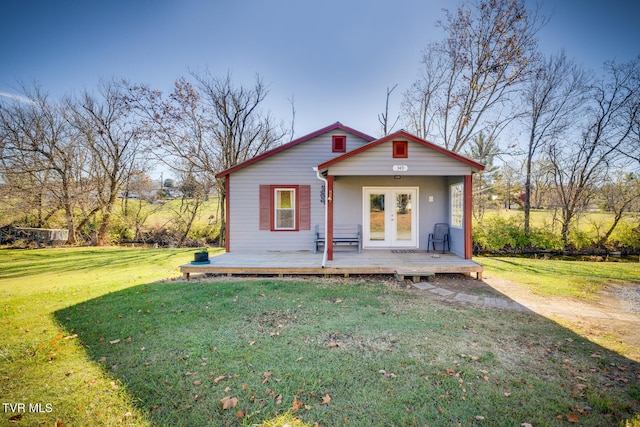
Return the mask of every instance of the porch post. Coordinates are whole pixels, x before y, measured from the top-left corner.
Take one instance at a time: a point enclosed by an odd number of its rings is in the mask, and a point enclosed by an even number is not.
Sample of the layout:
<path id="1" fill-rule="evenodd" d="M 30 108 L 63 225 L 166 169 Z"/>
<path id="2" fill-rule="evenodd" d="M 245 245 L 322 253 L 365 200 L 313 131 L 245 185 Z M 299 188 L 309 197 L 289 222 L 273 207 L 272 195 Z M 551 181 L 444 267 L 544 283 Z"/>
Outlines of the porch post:
<path id="1" fill-rule="evenodd" d="M 472 212 L 473 190 L 473 175 L 466 175 L 464 178 L 464 217 L 463 221 L 464 227 L 464 251 L 465 259 L 471 259 L 473 254 L 472 237 Z"/>
<path id="2" fill-rule="evenodd" d="M 230 174 L 225 175 L 225 205 L 221 208 L 226 210 L 225 211 L 225 251 L 230 253 L 230 198 L 229 200 L 230 192 Z"/>
<path id="3" fill-rule="evenodd" d="M 327 179 L 327 230 L 325 230 L 327 250 L 327 260 L 333 260 L 333 211 L 334 181 L 334 176 L 328 174 Z"/>

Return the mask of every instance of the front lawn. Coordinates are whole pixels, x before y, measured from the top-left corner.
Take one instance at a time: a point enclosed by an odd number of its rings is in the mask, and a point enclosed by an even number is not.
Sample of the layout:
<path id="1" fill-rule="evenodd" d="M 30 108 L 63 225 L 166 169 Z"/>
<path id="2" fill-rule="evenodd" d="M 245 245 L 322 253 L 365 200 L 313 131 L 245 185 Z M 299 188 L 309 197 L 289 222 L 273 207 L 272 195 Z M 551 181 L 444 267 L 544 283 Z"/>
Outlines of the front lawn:
<path id="1" fill-rule="evenodd" d="M 0 415 L 3 424 L 13 417 L 18 425 L 53 425 L 58 419 L 68 425 L 254 425 L 288 412 L 312 425 L 396 426 L 451 425 L 567 425 L 568 421 L 586 425 L 615 425 L 640 413 L 639 365 L 533 313 L 453 305 L 429 292 L 419 291 L 374 278 L 340 280 L 236 279 L 185 282 L 154 280 L 177 273 L 174 267 L 189 260 L 193 251 L 75 249 L 48 251 L 0 251 L 0 293 L 2 300 L 3 341 L 0 348 L 0 389 L 4 402 L 42 403 L 43 413 L 6 411 Z"/>

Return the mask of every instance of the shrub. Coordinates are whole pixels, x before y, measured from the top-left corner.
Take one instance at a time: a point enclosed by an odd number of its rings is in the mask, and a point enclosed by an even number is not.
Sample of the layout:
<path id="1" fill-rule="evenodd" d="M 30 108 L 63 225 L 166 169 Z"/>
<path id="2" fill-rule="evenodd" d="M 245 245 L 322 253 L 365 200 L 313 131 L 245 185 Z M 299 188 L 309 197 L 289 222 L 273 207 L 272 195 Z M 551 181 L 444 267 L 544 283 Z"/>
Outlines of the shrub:
<path id="1" fill-rule="evenodd" d="M 524 248 L 526 241 L 521 221 L 515 218 L 505 218 L 498 216 L 486 217 L 482 222 L 478 223 L 474 226 L 474 243 L 481 248 L 488 251 L 499 251 L 510 248 Z"/>
<path id="2" fill-rule="evenodd" d="M 595 241 L 593 237 L 591 237 L 589 232 L 577 229 L 578 228 L 572 228 L 569 232 L 569 243 L 573 246 L 578 250 L 579 250 L 595 246 Z"/>
<path id="3" fill-rule="evenodd" d="M 640 226 L 633 227 L 630 223 L 622 223 L 618 225 L 618 226 L 614 235 L 612 238 L 613 243 L 621 247 L 634 252 L 640 251 Z"/>
<path id="4" fill-rule="evenodd" d="M 559 250 L 563 248 L 563 243 L 560 235 L 546 228 L 531 228 L 530 231 L 528 245 L 532 247 L 547 250 Z"/>
<path id="5" fill-rule="evenodd" d="M 525 234 L 523 220 L 515 217 L 490 216 L 485 218 L 485 220 L 475 225 L 473 230 L 474 244 L 482 250 L 493 252 L 508 250 L 524 250 L 525 248 L 547 250 L 557 250 L 562 249 L 563 245 L 561 236 L 547 228 L 539 228 L 531 227 L 528 238 Z"/>

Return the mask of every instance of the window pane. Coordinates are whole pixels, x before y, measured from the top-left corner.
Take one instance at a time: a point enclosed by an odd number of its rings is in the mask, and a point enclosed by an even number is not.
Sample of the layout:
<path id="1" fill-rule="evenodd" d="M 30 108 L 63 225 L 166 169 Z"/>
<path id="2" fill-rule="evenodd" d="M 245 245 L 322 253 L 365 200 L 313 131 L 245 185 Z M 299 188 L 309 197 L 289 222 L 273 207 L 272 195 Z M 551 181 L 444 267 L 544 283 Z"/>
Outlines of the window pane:
<path id="1" fill-rule="evenodd" d="M 458 183 L 460 184 L 455 184 L 450 187 L 450 201 L 451 225 L 454 227 L 462 227 L 463 223 L 463 183 Z"/>
<path id="2" fill-rule="evenodd" d="M 370 194 L 370 228 L 369 232 L 371 241 L 385 241 L 385 194 Z"/>
<path id="3" fill-rule="evenodd" d="M 277 228 L 282 229 L 293 229 L 295 225 L 294 216 L 294 210 L 286 210 L 282 209 L 277 211 Z"/>
<path id="4" fill-rule="evenodd" d="M 396 239 L 399 241 L 412 241 L 412 198 L 410 193 L 402 193 L 397 195 L 396 206 Z"/>
<path id="5" fill-rule="evenodd" d="M 289 209 L 293 207 L 293 190 L 277 190 L 277 208 L 285 208 Z"/>

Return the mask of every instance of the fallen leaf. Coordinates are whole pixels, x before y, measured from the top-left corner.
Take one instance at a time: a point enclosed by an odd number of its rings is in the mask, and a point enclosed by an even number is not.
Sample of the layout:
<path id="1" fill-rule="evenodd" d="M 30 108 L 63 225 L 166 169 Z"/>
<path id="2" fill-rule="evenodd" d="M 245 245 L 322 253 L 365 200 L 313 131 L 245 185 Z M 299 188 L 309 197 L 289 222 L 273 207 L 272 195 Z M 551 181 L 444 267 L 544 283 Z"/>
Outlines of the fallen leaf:
<path id="1" fill-rule="evenodd" d="M 54 424 L 54 427 L 63 427 L 65 423 L 64 422 L 64 421 L 58 419 Z"/>
<path id="2" fill-rule="evenodd" d="M 528 423 L 523 423 L 522 422 L 521 427 L 533 427 L 532 424 Z"/>
<path id="3" fill-rule="evenodd" d="M 328 343 L 327 347 L 331 348 L 335 348 L 340 347 L 340 344 L 338 342 L 332 341 Z"/>
<path id="4" fill-rule="evenodd" d="M 116 344 L 120 342 L 120 339 L 116 339 L 108 342 L 112 345 Z"/>
<path id="5" fill-rule="evenodd" d="M 297 396 L 294 396 L 294 401 L 292 407 L 292 409 L 294 413 L 298 412 L 298 410 L 304 406 L 304 403 L 298 400 L 297 401 Z"/>
<path id="6" fill-rule="evenodd" d="M 575 412 L 574 412 L 566 415 L 567 419 L 570 423 L 578 423 L 579 421 L 579 417 L 577 413 Z"/>
<path id="7" fill-rule="evenodd" d="M 239 419 L 243 418 L 245 416 L 245 412 L 242 410 L 240 410 L 236 412 L 236 417 Z"/>
<path id="8" fill-rule="evenodd" d="M 232 390 L 231 389 L 230 387 L 226 387 L 224 390 L 225 393 L 227 393 Z"/>
<path id="9" fill-rule="evenodd" d="M 265 384 L 271 376 L 273 374 L 270 372 L 266 372 L 262 375 L 264 376 L 264 380 L 263 380 L 262 384 Z"/>
<path id="10" fill-rule="evenodd" d="M 480 421 L 485 420 L 485 417 L 483 416 L 475 416 L 475 419 Z"/>
<path id="11" fill-rule="evenodd" d="M 510 397 L 511 395 L 511 393 L 507 392 L 505 392 L 504 395 L 504 397 Z"/>
<path id="12" fill-rule="evenodd" d="M 196 380 L 192 383 L 196 386 L 200 386 L 201 385 L 201 381 L 200 380 Z"/>
<path id="13" fill-rule="evenodd" d="M 331 400 L 331 398 L 329 394 L 326 394 L 322 399 L 322 404 L 329 404 Z"/>
<path id="14" fill-rule="evenodd" d="M 238 399 L 234 397 L 227 396 L 220 400 L 223 406 L 223 409 L 227 409 L 234 408 L 236 407 L 238 403 Z"/>
<path id="15" fill-rule="evenodd" d="M 128 343 L 131 343 L 132 341 L 132 337 L 128 337 L 125 341 Z"/>
<path id="16" fill-rule="evenodd" d="M 223 375 L 221 376 L 220 376 L 214 379 L 213 382 L 216 384 L 222 380 L 226 378 L 227 377 Z"/>

